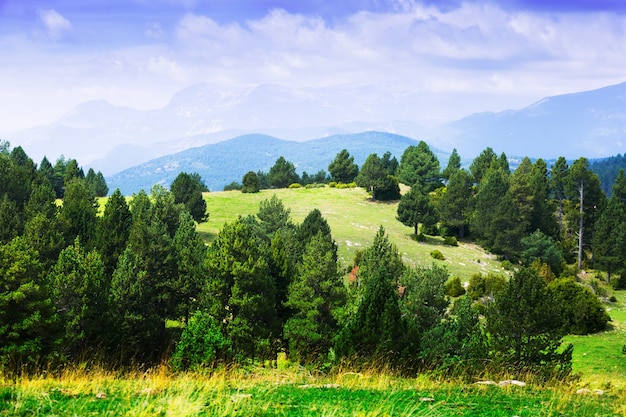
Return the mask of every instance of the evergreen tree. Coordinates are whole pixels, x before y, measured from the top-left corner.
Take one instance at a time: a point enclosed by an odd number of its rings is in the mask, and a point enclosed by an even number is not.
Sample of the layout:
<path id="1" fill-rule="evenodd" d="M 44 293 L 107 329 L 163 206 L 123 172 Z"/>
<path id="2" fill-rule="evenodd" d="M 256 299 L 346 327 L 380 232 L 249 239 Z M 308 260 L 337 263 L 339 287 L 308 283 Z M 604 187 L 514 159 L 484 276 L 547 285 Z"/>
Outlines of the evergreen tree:
<path id="1" fill-rule="evenodd" d="M 434 207 L 431 203 L 428 194 L 424 192 L 420 185 L 416 184 L 401 198 L 397 210 L 397 219 L 406 226 L 414 228 L 415 235 L 418 235 L 418 227 L 420 223 L 429 228 L 437 222 L 436 213 Z"/>
<path id="2" fill-rule="evenodd" d="M 455 148 L 454 148 L 449 158 L 448 164 L 442 172 L 442 178 L 448 182 L 453 174 L 461 169 L 461 160 L 460 156 Z"/>
<path id="3" fill-rule="evenodd" d="M 6 244 L 0 244 L 0 366 L 7 372 L 22 372 L 30 366 L 42 364 L 53 349 L 56 338 L 56 314 L 43 275 L 43 268 L 34 249 L 24 240 L 19 237 Z"/>
<path id="4" fill-rule="evenodd" d="M 551 168 L 550 175 L 550 184 L 551 194 L 558 204 L 558 218 L 559 238 L 562 239 L 563 235 L 563 218 L 564 210 L 563 208 L 564 202 L 567 198 L 567 179 L 569 175 L 569 167 L 565 158 L 560 156 Z"/>
<path id="5" fill-rule="evenodd" d="M 547 380 L 552 377 L 567 376 L 571 371 L 572 344 L 562 350 L 561 341 L 563 334 L 563 321 L 548 289 L 545 280 L 537 275 L 532 269 L 522 268 L 511 278 L 502 291 L 496 294 L 494 301 L 486 311 L 487 331 L 490 337 L 494 361 L 505 369 L 518 375 L 525 375 L 529 372 Z"/>
<path id="6" fill-rule="evenodd" d="M 113 273 L 109 298 L 111 307 L 111 316 L 115 318 L 116 330 L 111 336 L 109 347 L 112 353 L 124 364 L 136 362 L 143 363 L 154 363 L 160 358 L 162 342 L 165 329 L 165 322 L 162 318 L 154 301 L 156 297 L 155 290 L 141 258 L 129 245 L 119 259 L 117 267 Z"/>
<path id="7" fill-rule="evenodd" d="M 102 257 L 107 275 L 111 276 L 117 265 L 118 259 L 125 250 L 132 225 L 132 215 L 126 200 L 118 188 L 114 192 L 108 199 L 102 217 L 98 222 L 96 244 L 98 250 Z"/>
<path id="8" fill-rule="evenodd" d="M 0 196 L 0 244 L 6 244 L 14 238 L 22 234 L 23 228 L 24 227 L 23 216 L 16 202 L 10 199 L 8 195 L 5 194 Z"/>
<path id="9" fill-rule="evenodd" d="M 294 227 L 290 217 L 290 209 L 286 208 L 281 200 L 274 194 L 270 199 L 262 200 L 259 205 L 259 210 L 256 216 L 258 219 L 258 226 L 259 236 L 269 243 L 276 232 L 282 229 Z"/>
<path id="10" fill-rule="evenodd" d="M 207 277 L 203 298 L 207 311 L 222 324 L 224 333 L 232 342 L 234 354 L 240 358 L 269 358 L 275 354 L 274 339 L 279 333 L 275 302 L 276 298 L 276 290 L 274 281 L 269 272 L 268 263 L 263 255 L 264 246 L 252 231 L 250 224 L 240 217 L 235 222 L 225 225 L 211 245 L 206 259 Z"/>
<path id="11" fill-rule="evenodd" d="M 593 293 L 591 289 L 578 283 L 572 278 L 565 278 L 563 279 L 556 279 L 549 284 L 548 289 L 554 303 L 560 310 L 560 316 L 564 321 L 564 331 L 568 334 L 573 334 L 582 335 L 599 332 L 605 329 L 607 324 L 611 319 L 599 298 Z"/>
<path id="12" fill-rule="evenodd" d="M 354 157 L 350 155 L 346 149 L 342 149 L 337 155 L 333 161 L 329 164 L 328 169 L 332 179 L 334 181 L 347 184 L 353 182 L 358 174 L 358 165 L 354 163 Z"/>
<path id="13" fill-rule="evenodd" d="M 174 180 L 171 185 L 171 191 L 174 196 L 174 203 L 179 204 L 183 204 L 192 216 L 196 222 L 201 222 L 206 221 L 208 217 L 206 203 L 202 196 L 203 184 L 198 178 L 184 172 L 181 172 Z"/>
<path id="14" fill-rule="evenodd" d="M 52 297 L 59 313 L 60 320 L 63 325 L 63 350 L 65 354 L 75 358 L 79 354 L 99 348 L 103 341 L 102 337 L 107 335 L 107 325 L 106 320 L 108 311 L 107 296 L 109 289 L 109 283 L 106 278 L 104 266 L 98 253 L 94 251 L 86 253 L 77 237 L 73 245 L 62 250 L 49 278 Z"/>
<path id="15" fill-rule="evenodd" d="M 437 210 L 444 225 L 458 229 L 458 237 L 462 239 L 465 234 L 465 230 L 466 226 L 469 222 L 472 206 L 472 189 L 471 178 L 467 171 L 462 169 L 452 173 L 445 191 L 437 203 Z"/>
<path id="16" fill-rule="evenodd" d="M 295 170 L 295 167 L 293 163 L 289 162 L 281 155 L 270 169 L 267 175 L 269 183 L 273 188 L 286 188 L 293 183 L 298 183 L 300 179 Z"/>
<path id="17" fill-rule="evenodd" d="M 381 159 L 381 164 L 382 168 L 386 174 L 392 176 L 396 176 L 399 164 L 396 158 L 392 156 L 390 152 L 386 151 Z"/>
<path id="18" fill-rule="evenodd" d="M 174 277 L 175 281 L 173 284 L 174 301 L 176 317 L 183 317 L 187 322 L 191 312 L 196 310 L 196 298 L 201 289 L 205 272 L 203 263 L 206 255 L 206 247 L 204 242 L 196 230 L 194 220 L 187 211 L 181 211 L 179 225 L 173 240 L 173 249 L 175 250 L 177 262 L 177 273 Z"/>
<path id="19" fill-rule="evenodd" d="M 242 187 L 241 189 L 242 193 L 256 193 L 260 191 L 260 181 L 258 175 L 252 171 L 248 171 L 244 176 L 242 180 Z"/>
<path id="20" fill-rule="evenodd" d="M 394 245 L 389 242 L 382 226 L 378 232 L 371 246 L 363 252 L 359 265 L 358 280 L 363 287 L 357 309 L 339 335 L 336 347 L 340 356 L 358 358 L 362 361 L 371 361 L 388 364 L 393 366 L 399 364 L 401 352 L 405 349 L 405 322 L 402 318 L 399 305 L 398 282 L 404 268 L 401 258 Z"/>
<path id="21" fill-rule="evenodd" d="M 63 203 L 59 213 L 60 219 L 65 225 L 65 242 L 72 242 L 76 237 L 80 238 L 81 244 L 89 249 L 94 247 L 94 240 L 96 229 L 97 210 L 98 206 L 94 196 L 87 187 L 84 180 L 75 178 L 66 183 L 66 186 Z"/>
<path id="22" fill-rule="evenodd" d="M 53 185 L 54 175 L 54 168 L 51 163 L 47 158 L 48 157 L 44 156 L 41 161 L 38 168 L 39 174 L 49 182 L 51 186 Z"/>
<path id="23" fill-rule="evenodd" d="M 441 177 L 439 160 L 424 141 L 420 141 L 417 146 L 410 146 L 406 148 L 401 158 L 398 170 L 398 180 L 403 183 L 410 186 L 418 185 L 428 193 L 441 186 Z"/>
<path id="24" fill-rule="evenodd" d="M 323 359 L 333 345 L 334 339 L 339 329 L 337 317 L 337 311 L 346 303 L 346 290 L 343 284 L 334 252 L 334 242 L 327 236 L 320 232 L 312 238 L 306 247 L 301 261 L 298 265 L 296 276 L 289 286 L 287 300 L 284 305 L 292 310 L 293 314 L 285 324 L 284 329 L 284 337 L 288 343 L 290 355 L 294 358 L 299 358 L 301 362 L 308 362 Z"/>
<path id="25" fill-rule="evenodd" d="M 521 251 L 520 258 L 525 266 L 530 266 L 533 262 L 537 260 L 548 265 L 553 273 L 558 276 L 563 271 L 564 258 L 562 253 L 555 241 L 549 236 L 537 229 L 535 232 L 521 239 Z"/>
<path id="26" fill-rule="evenodd" d="M 483 178 L 491 166 L 493 161 L 497 159 L 496 155 L 492 148 L 487 147 L 480 155 L 473 160 L 471 164 L 469 169 L 474 183 L 479 184 L 482 182 Z"/>
<path id="27" fill-rule="evenodd" d="M 626 263 L 626 205 L 620 199 L 620 195 L 614 192 L 607 205 L 595 223 L 592 243 L 597 264 L 605 270 L 607 282 L 610 282 L 611 274 L 621 269 Z"/>
<path id="28" fill-rule="evenodd" d="M 567 180 L 567 190 L 571 201 L 576 204 L 578 210 L 569 213 L 571 220 L 577 223 L 578 248 L 577 263 L 578 268 L 581 269 L 585 242 L 590 242 L 593 228 L 596 218 L 596 210 L 598 216 L 604 206 L 605 202 L 605 197 L 601 189 L 598 176 L 588 169 L 589 164 L 587 159 L 583 157 L 575 161 L 569 170 L 569 174 Z"/>

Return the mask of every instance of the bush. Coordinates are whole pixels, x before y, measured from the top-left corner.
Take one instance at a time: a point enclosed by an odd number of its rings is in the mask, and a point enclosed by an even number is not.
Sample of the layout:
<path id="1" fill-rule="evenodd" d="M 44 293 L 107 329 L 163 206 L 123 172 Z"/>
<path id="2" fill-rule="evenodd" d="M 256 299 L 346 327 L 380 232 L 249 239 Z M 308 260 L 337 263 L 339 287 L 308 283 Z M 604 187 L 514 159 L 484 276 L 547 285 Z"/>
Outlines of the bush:
<path id="1" fill-rule="evenodd" d="M 330 181 L 332 182 L 328 182 L 330 183 L 328 184 L 330 188 L 335 188 L 337 186 L 337 182 L 333 181 Z"/>
<path id="2" fill-rule="evenodd" d="M 458 242 L 456 237 L 454 236 L 448 236 L 444 237 L 444 244 L 450 246 L 458 246 Z"/>
<path id="3" fill-rule="evenodd" d="M 438 260 L 445 260 L 445 258 L 443 254 L 438 250 L 433 250 L 430 254 L 431 257 Z"/>
<path id="4" fill-rule="evenodd" d="M 293 183 L 291 184 L 290 184 L 288 188 L 291 189 L 302 188 L 302 185 L 298 183 Z"/>
<path id="5" fill-rule="evenodd" d="M 555 304 L 560 310 L 566 332 L 581 335 L 597 332 L 603 330 L 610 319 L 598 297 L 588 288 L 576 282 L 572 279 L 557 279 L 550 283 L 548 287 Z"/>
<path id="6" fill-rule="evenodd" d="M 466 291 L 461 282 L 459 277 L 453 276 L 446 282 L 445 286 L 446 290 L 446 294 L 452 297 L 458 297 L 464 295 Z"/>
<path id="7" fill-rule="evenodd" d="M 310 183 L 305 186 L 306 189 L 323 188 L 325 187 L 325 184 L 321 183 Z"/>
<path id="8" fill-rule="evenodd" d="M 421 232 L 416 236 L 416 240 L 419 242 L 425 242 L 426 240 L 426 235 L 422 232 Z"/>
<path id="9" fill-rule="evenodd" d="M 470 278 L 467 290 L 468 295 L 474 300 L 476 300 L 484 296 L 493 296 L 505 287 L 506 280 L 503 276 L 494 274 L 489 274 L 485 276 L 479 273 L 477 274 L 473 274 Z"/>
<path id="10" fill-rule="evenodd" d="M 223 191 L 227 191 L 240 190 L 242 189 L 242 185 L 235 181 L 234 181 L 229 184 L 224 186 Z"/>
<path id="11" fill-rule="evenodd" d="M 610 283 L 612 287 L 616 290 L 626 289 L 626 273 L 623 273 L 619 275 L 615 275 L 611 276 Z"/>
<path id="12" fill-rule="evenodd" d="M 202 311 L 197 311 L 190 319 L 188 325 L 182 333 L 180 339 L 170 360 L 174 371 L 193 370 L 213 365 L 217 361 L 225 359 L 229 357 L 231 353 L 231 348 L 230 341 L 223 336 L 215 319 L 207 313 Z"/>
<path id="13" fill-rule="evenodd" d="M 505 260 L 501 262 L 501 264 L 502 268 L 507 271 L 511 271 L 514 269 L 513 266 L 512 262 L 509 260 Z"/>

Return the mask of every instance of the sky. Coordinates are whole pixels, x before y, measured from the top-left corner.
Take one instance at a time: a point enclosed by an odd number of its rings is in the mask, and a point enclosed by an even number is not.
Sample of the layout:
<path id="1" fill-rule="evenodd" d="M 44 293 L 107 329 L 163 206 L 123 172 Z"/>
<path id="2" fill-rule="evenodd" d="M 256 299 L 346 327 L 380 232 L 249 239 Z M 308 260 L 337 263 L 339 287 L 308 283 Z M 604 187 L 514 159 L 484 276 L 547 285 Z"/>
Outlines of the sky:
<path id="1" fill-rule="evenodd" d="M 302 88 L 331 87 L 337 85 L 369 85 L 386 88 L 398 94 L 414 93 L 441 94 L 450 104 L 431 117 L 443 120 L 459 118 L 469 111 L 499 111 L 511 108 L 521 108 L 547 96 L 593 89 L 626 81 L 626 0 L 465 0 L 87 0 L 0 0 L 0 134 L 54 121 L 85 100 L 104 99 L 115 105 L 141 109 L 162 108 L 178 90 L 202 82 L 220 91 L 269 83 Z"/>

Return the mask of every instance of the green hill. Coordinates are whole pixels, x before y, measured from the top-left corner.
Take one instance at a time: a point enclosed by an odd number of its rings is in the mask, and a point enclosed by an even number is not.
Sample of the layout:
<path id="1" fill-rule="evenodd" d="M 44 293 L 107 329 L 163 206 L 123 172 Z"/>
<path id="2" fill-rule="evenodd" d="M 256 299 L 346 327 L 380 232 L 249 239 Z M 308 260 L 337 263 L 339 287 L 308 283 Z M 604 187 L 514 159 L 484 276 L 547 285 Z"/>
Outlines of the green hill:
<path id="1" fill-rule="evenodd" d="M 325 188 L 307 188 L 264 190 L 256 194 L 243 194 L 237 191 L 205 193 L 209 214 L 209 222 L 199 224 L 198 229 L 208 241 L 212 240 L 226 222 L 231 222 L 240 215 L 244 216 L 258 212 L 259 202 L 270 198 L 274 193 L 291 212 L 292 220 L 299 224 L 312 209 L 318 208 L 331 227 L 333 236 L 339 247 L 340 260 L 345 267 L 350 266 L 357 250 L 365 248 L 370 245 L 378 229 L 382 224 L 390 239 L 398 248 L 407 264 L 428 266 L 435 262 L 445 265 L 451 274 L 459 276 L 462 281 L 468 281 L 472 274 L 480 272 L 506 273 L 494 256 L 486 253 L 481 247 L 471 243 L 460 242 L 458 247 L 444 246 L 442 237 L 428 237 L 426 242 L 420 243 L 412 239 L 413 228 L 405 226 L 396 219 L 397 202 L 376 202 L 371 200 L 366 192 L 362 188 L 347 189 Z M 435 261 L 429 254 L 435 249 L 441 250 L 446 259 L 443 261 Z"/>

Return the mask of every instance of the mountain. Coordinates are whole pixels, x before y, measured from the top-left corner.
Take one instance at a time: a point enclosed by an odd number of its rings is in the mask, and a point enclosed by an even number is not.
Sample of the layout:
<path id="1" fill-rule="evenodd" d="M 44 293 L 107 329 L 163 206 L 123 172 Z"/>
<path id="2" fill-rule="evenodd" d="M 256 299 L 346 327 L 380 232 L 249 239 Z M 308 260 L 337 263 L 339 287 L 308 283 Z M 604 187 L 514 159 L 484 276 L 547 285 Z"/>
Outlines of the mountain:
<path id="1" fill-rule="evenodd" d="M 456 147 L 463 158 L 474 158 L 487 146 L 511 156 L 527 156 L 547 159 L 562 156 L 572 159 L 582 156 L 597 158 L 624 152 L 623 138 L 626 134 L 626 83 L 590 91 L 549 97 L 525 108 L 495 113 L 475 113 L 461 119 L 434 126 L 425 124 L 431 115 L 439 114 L 442 107 L 455 105 L 451 96 L 413 92 L 397 93 L 378 86 L 337 86 L 322 88 L 292 88 L 269 84 L 230 90 L 221 90 L 202 85 L 194 85 L 179 92 L 162 108 L 142 111 L 113 105 L 102 100 L 83 103 L 54 123 L 18 132 L 4 137 L 14 146 L 20 145 L 37 163 L 45 154 L 52 162 L 60 155 L 76 159 L 87 168 L 92 167 L 108 176 L 159 157 L 249 134 L 262 134 L 298 142 L 336 135 L 373 131 L 387 132 L 427 141 L 432 146 L 449 151 Z"/>
<path id="2" fill-rule="evenodd" d="M 149 191 L 154 184 L 160 184 L 168 187 L 176 176 L 181 172 L 197 172 L 211 190 L 221 190 L 226 185 L 234 181 L 240 182 L 244 174 L 249 171 L 268 171 L 281 155 L 296 166 L 296 170 L 300 175 L 305 171 L 310 174 L 314 174 L 321 170 L 327 171 L 330 163 L 343 148 L 347 149 L 360 166 L 371 152 L 381 156 L 388 151 L 399 160 L 407 146 L 419 144 L 415 140 L 407 137 L 383 132 L 370 131 L 357 134 L 336 135 L 304 142 L 288 141 L 265 135 L 256 134 L 240 136 L 226 141 L 190 149 L 149 161 L 106 178 L 111 192 L 119 187 L 123 194 L 129 195 L 142 189 Z M 444 167 L 447 163 L 449 154 L 431 147 Z"/>
<path id="3" fill-rule="evenodd" d="M 446 124 L 439 135 L 446 138 L 463 155 L 476 155 L 488 145 L 498 152 L 504 151 L 508 156 L 532 156 L 546 159 L 564 156 L 570 160 L 583 156 L 590 158 L 604 157 L 624 152 L 626 148 L 626 83 L 590 91 L 549 97 L 520 110 L 495 113 L 480 113 Z"/>

